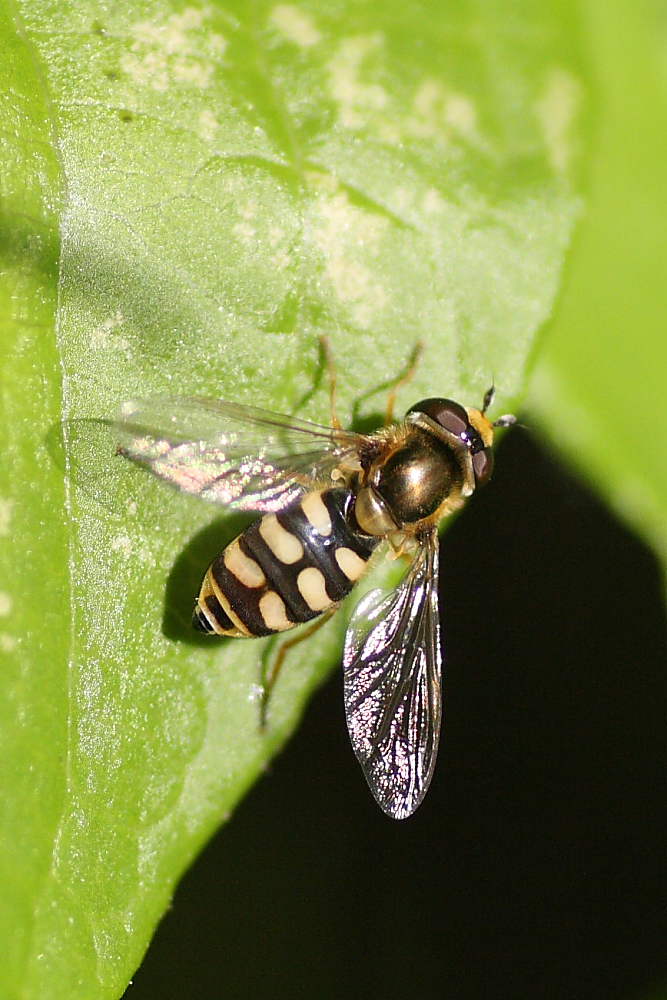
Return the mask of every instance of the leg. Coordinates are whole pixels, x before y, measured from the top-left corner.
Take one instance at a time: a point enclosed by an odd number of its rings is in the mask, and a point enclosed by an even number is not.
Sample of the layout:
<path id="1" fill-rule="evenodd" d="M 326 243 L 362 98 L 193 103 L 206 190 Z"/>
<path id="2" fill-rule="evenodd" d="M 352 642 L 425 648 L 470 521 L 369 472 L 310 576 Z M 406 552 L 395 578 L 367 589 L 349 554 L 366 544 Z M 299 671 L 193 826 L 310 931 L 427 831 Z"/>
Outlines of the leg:
<path id="1" fill-rule="evenodd" d="M 266 722 L 266 715 L 269 699 L 287 654 L 290 650 L 317 632 L 331 617 L 338 607 L 336 605 L 323 613 L 307 628 L 281 645 L 273 664 L 268 671 L 263 670 L 263 681 L 264 693 L 262 698 L 261 719 L 263 727 Z"/>
<path id="2" fill-rule="evenodd" d="M 411 381 L 414 376 L 423 352 L 423 342 L 417 341 L 409 359 L 407 368 L 397 377 L 392 386 L 388 397 L 385 418 L 385 425 L 390 425 L 393 421 L 393 414 L 398 390 Z"/>
<path id="3" fill-rule="evenodd" d="M 317 366 L 317 371 L 312 385 L 298 401 L 290 412 L 293 415 L 298 414 L 302 409 L 314 396 L 320 388 L 323 376 L 326 370 L 329 387 L 331 422 L 331 426 L 338 430 L 342 427 L 336 413 L 337 381 L 335 365 L 329 339 L 323 334 L 318 340 L 319 346 Z"/>
<path id="4" fill-rule="evenodd" d="M 337 381 L 336 370 L 329 340 L 324 334 L 320 338 L 320 346 L 329 381 L 331 422 L 331 426 L 336 429 L 341 429 L 341 424 L 337 415 L 336 403 L 337 389 Z"/>
<path id="5" fill-rule="evenodd" d="M 410 354 L 406 368 L 396 376 L 367 391 L 357 398 L 353 411 L 353 425 L 358 424 L 360 417 L 360 405 L 366 400 L 384 390 L 390 390 L 385 413 L 385 425 L 392 423 L 397 391 L 412 379 L 419 363 L 423 349 L 423 343 L 418 341 Z"/>

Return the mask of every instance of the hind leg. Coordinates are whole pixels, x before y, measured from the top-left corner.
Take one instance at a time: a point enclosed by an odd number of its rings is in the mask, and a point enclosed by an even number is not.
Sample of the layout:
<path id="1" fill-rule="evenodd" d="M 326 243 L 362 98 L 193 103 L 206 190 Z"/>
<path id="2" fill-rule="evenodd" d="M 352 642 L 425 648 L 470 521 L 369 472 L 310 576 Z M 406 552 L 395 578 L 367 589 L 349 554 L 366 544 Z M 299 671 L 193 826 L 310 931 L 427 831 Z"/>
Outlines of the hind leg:
<path id="1" fill-rule="evenodd" d="M 338 607 L 334 606 L 321 614 L 313 623 L 297 635 L 282 643 L 273 663 L 268 669 L 263 669 L 263 691 L 261 713 L 262 726 L 266 725 L 266 714 L 270 697 L 288 652 L 313 635 L 329 620 Z"/>

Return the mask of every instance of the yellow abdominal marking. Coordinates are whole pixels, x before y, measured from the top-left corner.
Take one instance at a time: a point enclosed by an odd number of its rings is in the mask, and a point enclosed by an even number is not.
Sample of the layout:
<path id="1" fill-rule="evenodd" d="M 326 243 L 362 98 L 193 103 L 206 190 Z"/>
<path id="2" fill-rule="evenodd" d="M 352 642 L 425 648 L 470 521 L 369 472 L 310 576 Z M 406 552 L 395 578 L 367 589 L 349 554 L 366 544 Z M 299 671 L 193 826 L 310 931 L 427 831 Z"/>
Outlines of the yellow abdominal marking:
<path id="1" fill-rule="evenodd" d="M 225 549 L 223 558 L 225 566 L 243 585 L 252 588 L 261 587 L 267 582 L 262 570 L 256 561 L 244 554 L 240 547 L 237 539 Z"/>
<path id="2" fill-rule="evenodd" d="M 335 553 L 335 558 L 338 565 L 341 570 L 349 580 L 356 581 L 362 575 L 366 568 L 367 563 L 352 550 L 346 547 L 339 547 Z"/>
<path id="3" fill-rule="evenodd" d="M 278 521 L 276 515 L 270 514 L 263 517 L 259 525 L 259 533 L 268 546 L 279 561 L 288 565 L 299 561 L 303 556 L 304 552 L 302 543 L 297 537 L 283 527 Z"/>
<path id="4" fill-rule="evenodd" d="M 321 571 L 315 567 L 310 567 L 301 571 L 297 578 L 297 584 L 299 591 L 311 610 L 316 611 L 321 611 L 326 609 L 331 606 L 332 602 L 326 591 L 325 584 L 325 578 Z"/>
<path id="5" fill-rule="evenodd" d="M 259 605 L 259 610 L 267 627 L 277 631 L 287 630 L 295 624 L 287 618 L 285 605 L 281 597 L 274 591 L 268 591 L 260 598 Z"/>
<path id="6" fill-rule="evenodd" d="M 301 507 L 308 520 L 320 535 L 325 536 L 329 536 L 332 531 L 332 525 L 330 515 L 323 501 L 320 493 L 313 492 L 306 495 L 301 502 Z"/>

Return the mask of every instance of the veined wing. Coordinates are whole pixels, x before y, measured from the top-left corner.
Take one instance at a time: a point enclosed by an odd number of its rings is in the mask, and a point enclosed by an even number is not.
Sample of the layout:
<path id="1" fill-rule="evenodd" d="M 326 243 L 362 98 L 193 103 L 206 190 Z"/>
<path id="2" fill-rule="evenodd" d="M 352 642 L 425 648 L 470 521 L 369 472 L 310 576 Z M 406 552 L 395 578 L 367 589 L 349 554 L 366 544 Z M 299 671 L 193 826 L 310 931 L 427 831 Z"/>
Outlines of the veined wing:
<path id="1" fill-rule="evenodd" d="M 431 781 L 437 753 L 441 718 L 441 657 L 437 592 L 438 534 L 434 531 L 422 541 L 407 575 L 396 590 L 388 595 L 378 590 L 367 595 L 355 609 L 346 636 L 344 656 L 345 704 L 348 728 L 353 747 L 372 792 L 381 808 L 391 817 L 399 819 L 410 816 L 421 802 Z"/>
<path id="2" fill-rule="evenodd" d="M 342 463 L 355 464 L 359 446 L 368 439 L 351 432 L 335 429 L 249 406 L 201 397 L 157 397 L 124 403 L 116 426 L 120 452 L 184 492 L 196 494 L 207 500 L 245 510 L 279 511 L 316 484 L 330 479 L 332 471 Z"/>

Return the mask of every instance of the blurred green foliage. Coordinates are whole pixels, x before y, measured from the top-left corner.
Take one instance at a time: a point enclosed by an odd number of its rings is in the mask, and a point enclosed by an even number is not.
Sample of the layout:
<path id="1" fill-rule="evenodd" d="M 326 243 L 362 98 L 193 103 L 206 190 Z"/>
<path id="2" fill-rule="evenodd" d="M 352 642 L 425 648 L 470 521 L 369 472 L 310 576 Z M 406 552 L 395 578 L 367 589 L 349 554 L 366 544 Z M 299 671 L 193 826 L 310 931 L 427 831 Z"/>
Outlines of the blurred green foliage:
<path id="1" fill-rule="evenodd" d="M 595 482 L 616 510 L 649 541 L 664 560 L 667 555 L 667 447 L 662 430 L 667 362 L 667 181 L 667 12 L 663 3 L 650 0 L 610 7 L 601 0 L 591 0 L 581 6 L 590 62 L 591 110 L 590 156 L 585 167 L 590 195 L 572 255 L 555 322 L 550 327 L 531 388 L 531 408 L 540 418 L 551 439 Z"/>

